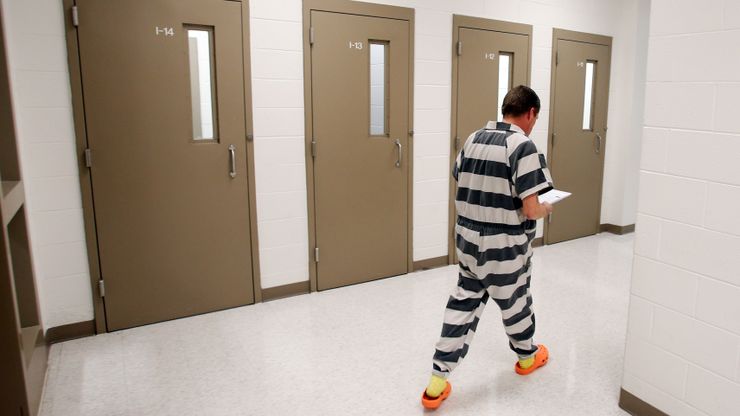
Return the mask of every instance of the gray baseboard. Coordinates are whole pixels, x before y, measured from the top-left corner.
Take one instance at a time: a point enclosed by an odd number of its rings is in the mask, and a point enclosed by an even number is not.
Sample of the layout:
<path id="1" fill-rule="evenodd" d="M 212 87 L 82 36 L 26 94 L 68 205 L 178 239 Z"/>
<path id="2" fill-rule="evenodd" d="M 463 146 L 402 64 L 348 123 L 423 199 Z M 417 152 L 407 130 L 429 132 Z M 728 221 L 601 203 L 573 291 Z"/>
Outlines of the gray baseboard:
<path id="1" fill-rule="evenodd" d="M 308 293 L 310 292 L 310 285 L 309 281 L 305 281 L 286 285 L 263 289 L 262 290 L 262 302 L 288 297 Z"/>
<path id="2" fill-rule="evenodd" d="M 89 321 L 84 321 L 50 328 L 46 330 L 45 338 L 48 344 L 52 344 L 89 336 L 92 336 L 96 334 L 95 327 L 95 323 L 94 319 Z"/>
<path id="3" fill-rule="evenodd" d="M 634 232 L 635 230 L 635 224 L 626 225 L 624 226 L 620 226 L 612 224 L 601 224 L 600 229 L 601 232 L 608 232 L 613 234 L 622 235 Z"/>
<path id="4" fill-rule="evenodd" d="M 619 407 L 634 416 L 668 416 L 668 415 L 623 389 L 620 390 Z"/>
<path id="5" fill-rule="evenodd" d="M 413 263 L 413 271 L 426 270 L 441 267 L 449 265 L 448 256 L 442 256 L 440 257 L 434 258 L 417 261 Z"/>

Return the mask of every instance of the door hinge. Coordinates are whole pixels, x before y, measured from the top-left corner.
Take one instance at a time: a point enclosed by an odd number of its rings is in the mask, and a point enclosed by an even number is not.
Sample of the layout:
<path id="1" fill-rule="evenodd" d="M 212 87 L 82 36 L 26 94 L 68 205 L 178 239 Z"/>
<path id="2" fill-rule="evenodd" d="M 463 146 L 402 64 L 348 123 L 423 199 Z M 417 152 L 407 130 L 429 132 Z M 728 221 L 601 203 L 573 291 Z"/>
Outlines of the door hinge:
<path id="1" fill-rule="evenodd" d="M 319 249 L 317 246 L 315 249 L 315 262 L 318 263 L 319 261 Z"/>
<path id="2" fill-rule="evenodd" d="M 102 280 L 99 280 L 99 289 L 100 297 L 105 297 L 105 287 L 104 280 L 100 279 Z"/>
<path id="3" fill-rule="evenodd" d="M 409 136 L 412 137 L 414 136 L 414 130 L 410 130 L 409 132 Z"/>
<path id="4" fill-rule="evenodd" d="M 457 43 L 457 55 L 460 56 L 462 55 L 462 43 L 463 42 L 459 41 Z"/>
<path id="5" fill-rule="evenodd" d="M 252 134 L 247 134 L 246 136 L 246 140 L 250 142 L 253 141 L 254 137 Z"/>
<path id="6" fill-rule="evenodd" d="M 459 136 L 456 136 L 455 139 L 455 150 L 459 150 L 460 146 L 460 141 Z"/>
<path id="7" fill-rule="evenodd" d="M 310 27 L 309 30 L 309 41 L 310 45 L 313 45 L 315 40 L 315 32 L 314 27 Z"/>
<path id="8" fill-rule="evenodd" d="M 560 53 L 556 52 L 556 67 L 559 63 L 559 54 Z"/>
<path id="9" fill-rule="evenodd" d="M 317 143 L 315 139 L 311 142 L 311 149 L 312 157 L 315 158 L 317 157 Z"/>
<path id="10" fill-rule="evenodd" d="M 84 152 L 85 165 L 87 168 L 91 168 L 92 164 L 92 158 L 91 149 L 87 148 L 86 148 Z"/>
<path id="11" fill-rule="evenodd" d="M 554 148 L 555 144 L 556 134 L 554 131 L 552 134 L 552 145 Z"/>
<path id="12" fill-rule="evenodd" d="M 548 216 L 548 224 L 551 224 L 552 222 L 552 215 L 554 214 L 550 213 Z"/>
<path id="13" fill-rule="evenodd" d="M 78 6 L 74 5 L 76 6 L 72 6 L 72 11 L 71 9 L 72 17 L 72 21 L 74 26 L 77 27 L 79 26 L 79 21 Z"/>

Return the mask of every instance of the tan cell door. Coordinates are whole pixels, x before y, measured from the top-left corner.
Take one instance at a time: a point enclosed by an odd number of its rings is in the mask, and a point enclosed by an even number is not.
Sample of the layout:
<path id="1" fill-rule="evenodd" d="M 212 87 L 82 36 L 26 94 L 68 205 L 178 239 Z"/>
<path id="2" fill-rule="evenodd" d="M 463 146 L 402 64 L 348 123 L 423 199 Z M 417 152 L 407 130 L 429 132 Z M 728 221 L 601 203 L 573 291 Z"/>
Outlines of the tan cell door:
<path id="1" fill-rule="evenodd" d="M 86 125 L 92 158 L 92 183 L 102 277 L 105 283 L 105 311 L 109 331 L 252 303 L 253 296 L 246 153 L 241 3 L 218 0 L 79 0 L 79 41 Z"/>
<path id="2" fill-rule="evenodd" d="M 457 50 L 456 107 L 453 140 L 452 163 L 464 142 L 473 132 L 483 128 L 489 120 L 502 121 L 500 106 L 506 93 L 515 85 L 529 85 L 529 39 L 527 35 L 460 27 Z M 453 180 L 450 190 L 450 244 L 449 254 L 456 263 L 456 257 L 454 227 L 456 216 L 454 203 L 456 188 Z"/>
<path id="3" fill-rule="evenodd" d="M 552 110 L 554 136 L 551 148 L 550 167 L 557 188 L 572 192 L 573 196 L 558 204 L 546 227 L 546 242 L 550 244 L 592 235 L 599 233 L 607 118 L 610 65 L 610 46 L 559 39 L 557 43 L 557 64 L 555 68 L 554 95 Z"/>
<path id="4" fill-rule="evenodd" d="M 317 283 L 320 290 L 406 273 L 408 260 L 409 96 L 409 23 L 405 21 L 327 12 L 311 11 L 311 22 L 315 37 L 311 52 L 313 138 L 316 143 L 316 155 L 314 160 L 315 220 L 316 246 L 320 251 L 317 267 Z M 371 90 L 374 98 L 371 106 Z"/>
<path id="5" fill-rule="evenodd" d="M 488 120 L 501 120 L 500 105 L 506 93 L 515 85 L 528 84 L 529 78 L 529 36 L 523 35 L 468 28 L 459 28 L 457 90 L 457 114 L 455 137 L 455 149 L 458 150 L 468 136 L 475 131 L 484 127 Z"/>

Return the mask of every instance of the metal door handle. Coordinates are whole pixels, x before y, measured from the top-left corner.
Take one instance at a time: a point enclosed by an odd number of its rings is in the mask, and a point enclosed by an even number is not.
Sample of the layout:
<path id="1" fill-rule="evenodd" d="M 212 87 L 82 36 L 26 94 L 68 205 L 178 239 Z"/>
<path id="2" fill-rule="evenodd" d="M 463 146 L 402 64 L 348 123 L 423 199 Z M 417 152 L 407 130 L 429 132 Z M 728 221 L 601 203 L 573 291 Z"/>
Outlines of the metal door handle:
<path id="1" fill-rule="evenodd" d="M 237 173 L 236 172 L 236 156 L 235 151 L 236 147 L 233 144 L 228 147 L 229 152 L 230 164 L 230 170 L 229 174 L 232 179 L 236 177 Z"/>
<path id="2" fill-rule="evenodd" d="M 602 143 L 602 138 L 600 134 L 598 133 L 596 133 L 596 136 L 598 140 L 598 144 L 596 150 L 596 154 L 600 154 Z"/>
<path id="3" fill-rule="evenodd" d="M 400 140 L 396 139 L 395 142 L 396 145 L 398 150 L 398 158 L 396 163 L 395 166 L 400 168 L 403 155 L 403 148 L 401 143 Z"/>

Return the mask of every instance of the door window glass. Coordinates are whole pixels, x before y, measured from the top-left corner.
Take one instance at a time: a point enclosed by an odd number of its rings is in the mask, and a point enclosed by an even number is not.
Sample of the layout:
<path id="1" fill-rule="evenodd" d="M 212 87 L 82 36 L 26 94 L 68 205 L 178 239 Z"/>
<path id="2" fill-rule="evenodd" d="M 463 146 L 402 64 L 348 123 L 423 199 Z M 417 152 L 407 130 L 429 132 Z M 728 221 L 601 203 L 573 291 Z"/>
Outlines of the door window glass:
<path id="1" fill-rule="evenodd" d="M 498 108 L 497 106 L 498 121 L 503 121 L 502 109 L 504 97 L 512 87 L 511 83 L 512 77 L 512 67 L 511 65 L 513 54 L 501 53 L 499 56 L 498 90 Z"/>
<path id="2" fill-rule="evenodd" d="M 215 95 L 214 62 L 213 55 L 213 28 L 186 28 L 188 36 L 189 66 L 190 76 L 192 119 L 193 139 L 197 141 L 204 140 L 216 140 L 217 122 L 216 106 L 214 101 Z"/>
<path id="3" fill-rule="evenodd" d="M 583 130 L 592 130 L 593 125 L 592 119 L 594 100 L 594 92 L 595 66 L 596 62 L 592 61 L 587 61 L 586 63 L 584 96 L 583 113 Z"/>
<path id="4" fill-rule="evenodd" d="M 388 52 L 389 46 L 388 42 L 370 41 L 370 136 L 388 136 L 389 100 L 388 88 L 389 84 L 388 69 Z"/>

